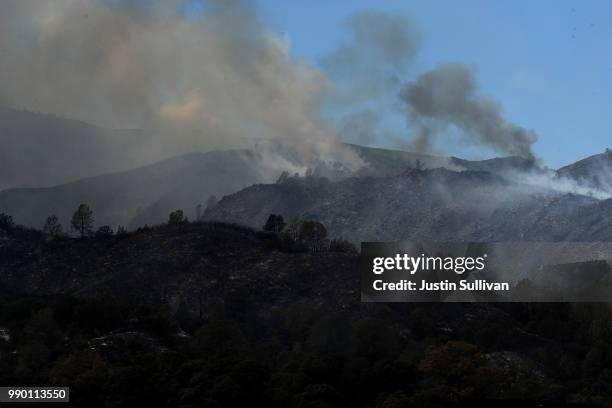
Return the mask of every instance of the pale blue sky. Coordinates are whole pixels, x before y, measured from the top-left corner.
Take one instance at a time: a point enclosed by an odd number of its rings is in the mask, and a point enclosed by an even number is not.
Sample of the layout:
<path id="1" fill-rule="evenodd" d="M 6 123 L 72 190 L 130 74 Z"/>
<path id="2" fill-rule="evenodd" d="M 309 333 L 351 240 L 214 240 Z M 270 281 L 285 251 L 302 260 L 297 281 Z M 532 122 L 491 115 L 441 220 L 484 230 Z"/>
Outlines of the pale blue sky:
<path id="1" fill-rule="evenodd" d="M 406 76 L 407 81 L 443 62 L 458 62 L 466 64 L 475 70 L 482 93 L 499 101 L 508 120 L 536 132 L 540 138 L 533 148 L 549 167 L 558 167 L 612 147 L 612 56 L 610 44 L 612 37 L 612 2 L 600 0 L 579 1 L 573 0 L 502 1 L 468 0 L 459 1 L 443 0 L 259 0 L 259 6 L 265 25 L 289 38 L 294 57 L 316 67 L 321 57 L 331 52 L 346 35 L 343 25 L 345 19 L 359 10 L 375 10 L 407 16 L 416 23 L 423 35 L 423 46 L 415 64 Z M 398 120 L 398 132 L 409 134 Z M 461 149 L 448 153 L 461 155 Z"/>
<path id="2" fill-rule="evenodd" d="M 378 10 L 407 15 L 418 25 L 424 36 L 423 48 L 414 69 L 417 74 L 445 61 L 461 62 L 474 67 L 483 93 L 500 101 L 509 120 L 537 132 L 539 139 L 534 150 L 549 166 L 556 167 L 612 147 L 612 25 L 612 1 L 494 1 L 474 0 L 460 1 L 424 0 L 402 1 L 347 0 L 339 1 L 313 0 L 304 1 L 262 0 L 260 4 L 267 25 L 290 38 L 293 56 L 316 66 L 320 57 L 332 51 L 345 34 L 342 24 L 347 17 L 358 10 Z"/>

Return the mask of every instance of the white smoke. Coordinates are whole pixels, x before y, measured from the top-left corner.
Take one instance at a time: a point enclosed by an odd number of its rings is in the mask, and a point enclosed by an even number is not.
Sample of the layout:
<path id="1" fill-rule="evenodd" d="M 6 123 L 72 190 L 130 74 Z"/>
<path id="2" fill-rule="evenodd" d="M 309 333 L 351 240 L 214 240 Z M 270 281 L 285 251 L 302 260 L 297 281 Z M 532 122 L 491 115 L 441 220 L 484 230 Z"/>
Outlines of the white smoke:
<path id="1" fill-rule="evenodd" d="M 198 16 L 186 16 L 181 10 L 182 0 L 112 2 L 97 0 L 7 0 L 2 2 L 0 18 L 0 104 L 73 118 L 112 128 L 161 128 L 174 144 L 187 144 L 195 150 L 204 150 L 210 145 L 232 146 L 246 138 L 268 138 L 286 141 L 303 154 L 302 159 L 307 163 L 315 155 L 317 160 L 336 161 L 353 168 L 361 166 L 359 157 L 336 140 L 335 129 L 320 116 L 320 104 L 332 89 L 331 84 L 321 72 L 291 58 L 288 44 L 278 35 L 265 29 L 251 2 L 234 0 L 210 0 L 206 12 Z"/>

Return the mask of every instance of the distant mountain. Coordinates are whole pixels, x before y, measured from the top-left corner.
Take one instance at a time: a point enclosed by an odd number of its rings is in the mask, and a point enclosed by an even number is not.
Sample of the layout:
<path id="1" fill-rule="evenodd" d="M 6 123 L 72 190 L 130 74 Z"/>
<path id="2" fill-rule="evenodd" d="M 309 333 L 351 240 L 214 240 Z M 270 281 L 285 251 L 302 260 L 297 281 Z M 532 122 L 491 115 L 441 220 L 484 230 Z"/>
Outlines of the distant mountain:
<path id="1" fill-rule="evenodd" d="M 164 222 L 169 212 L 181 208 L 192 220 L 196 215 L 196 205 L 205 203 L 213 195 L 219 198 L 255 184 L 275 182 L 281 172 L 265 159 L 270 152 L 292 158 L 291 148 L 278 146 L 272 141 L 262 141 L 266 149 L 214 151 L 207 153 L 182 154 L 170 159 L 156 160 L 180 153 L 184 146 L 173 146 L 161 133 L 135 130 L 109 130 L 76 121 L 11 109 L 0 109 L 0 207 L 0 211 L 12 215 L 16 222 L 29 226 L 40 227 L 47 215 L 56 214 L 66 227 L 72 212 L 81 203 L 88 203 L 95 212 L 96 225 L 122 225 L 132 228 Z M 503 183 L 501 176 L 510 171 L 533 171 L 538 169 L 534 162 L 520 157 L 508 157 L 477 161 L 353 145 L 348 145 L 363 158 L 365 165 L 353 173 L 323 164 L 313 169 L 313 175 L 327 177 L 344 197 L 327 197 L 328 192 L 308 187 L 309 181 L 295 191 L 296 197 L 277 197 L 280 186 L 255 186 L 239 195 L 238 202 L 258 191 L 260 198 L 250 198 L 244 201 L 246 218 L 231 219 L 235 214 L 216 214 L 221 218 L 258 225 L 276 205 L 282 214 L 300 214 L 315 211 L 306 203 L 331 201 L 341 206 L 336 211 L 361 205 L 365 197 L 370 197 L 372 211 L 389 205 L 381 197 L 372 197 L 371 193 L 404 177 L 409 169 L 430 170 L 422 174 L 419 183 L 431 184 L 427 174 L 437 174 L 431 170 L 443 168 L 459 180 L 472 177 L 479 171 L 482 181 L 472 181 L 467 188 L 472 189 L 480 182 L 482 191 L 478 199 L 487 204 L 489 183 Z M 598 186 L 607 185 L 611 153 L 588 158 L 559 170 L 560 175 Z M 442 206 L 453 203 L 434 202 L 426 203 L 418 202 L 415 209 L 425 205 Z M 401 208 L 389 208 L 391 220 L 403 213 Z M 304 200 L 297 200 L 305 191 L 310 195 Z M 377 236 L 370 231 L 362 236 Z M 261 203 L 253 206 L 251 199 Z M 404 219 L 400 224 L 411 225 Z"/>
<path id="2" fill-rule="evenodd" d="M 54 187 L 25 189 L 11 189 L 0 192 L 0 211 L 12 215 L 15 222 L 30 226 L 40 227 L 48 215 L 53 214 L 57 215 L 62 223 L 67 226 L 72 213 L 80 203 L 88 203 L 94 211 L 97 225 L 139 225 L 160 223 L 166 220 L 169 212 L 178 208 L 183 209 L 188 216 L 193 219 L 197 203 L 204 203 L 212 195 L 219 197 L 236 191 L 255 183 L 273 180 L 277 173 L 271 173 L 256 155 L 246 151 L 235 150 L 188 154 L 137 169 L 89 178 Z"/>
<path id="3" fill-rule="evenodd" d="M 559 169 L 557 173 L 561 176 L 573 179 L 579 182 L 607 192 L 612 193 L 612 151 L 608 149 L 603 153 L 594 155 Z"/>
<path id="4" fill-rule="evenodd" d="M 456 172 L 445 169 L 410 170 L 393 177 L 370 177 L 354 178 L 333 182 L 317 178 L 291 178 L 282 183 L 253 186 L 224 198 L 214 207 L 205 212 L 205 219 L 210 220 L 239 223 L 260 228 L 270 213 L 280 214 L 287 218 L 302 217 L 323 222 L 333 235 L 345 237 L 355 242 L 407 240 L 414 239 L 440 241 L 496 241 L 519 240 L 566 241 L 612 240 L 612 200 L 601 201 L 581 195 L 567 194 L 532 186 L 511 182 L 491 173 L 470 171 Z"/>
<path id="5" fill-rule="evenodd" d="M 0 190 L 9 188 L 48 187 L 108 173 L 128 170 L 194 151 L 207 151 L 220 147 L 198 133 L 183 132 L 178 138 L 175 131 L 165 130 L 118 130 L 99 127 L 79 121 L 14 109 L 0 107 Z"/>
<path id="6" fill-rule="evenodd" d="M 514 156 L 495 158 L 483 160 L 468 160 L 455 157 L 440 156 L 396 150 L 361 146 L 350 144 L 349 146 L 357 152 L 364 160 L 366 165 L 350 175 L 354 177 L 371 176 L 380 177 L 397 175 L 410 168 L 427 169 L 444 168 L 456 171 L 483 171 L 495 174 L 504 174 L 509 171 L 532 171 L 538 169 L 536 163 L 531 159 Z"/>
<path id="7" fill-rule="evenodd" d="M 257 183 L 269 183 L 275 181 L 281 172 L 265 159 L 267 155 L 245 150 L 227 150 L 183 155 L 131 170 L 84 178 L 77 181 L 46 188 L 16 188 L 0 191 L 0 211 L 12 215 L 16 222 L 29 226 L 39 227 L 48 215 L 55 213 L 66 226 L 72 213 L 79 203 L 88 203 L 95 212 L 96 225 L 122 225 L 132 228 L 164 222 L 169 212 L 181 208 L 192 220 L 196 215 L 196 205 L 205 203 L 213 195 L 218 198 Z M 367 163 L 355 173 L 348 173 L 324 166 L 315 169 L 315 173 L 336 180 L 348 177 L 385 177 L 394 176 L 412 168 L 437 168 L 444 167 L 457 170 L 472 169 L 486 170 L 494 172 L 504 170 L 517 159 L 505 158 L 483 161 L 473 161 L 350 145 Z M 77 128 L 85 125 L 68 121 Z M 75 162 L 75 166 L 83 165 Z"/>
<path id="8" fill-rule="evenodd" d="M 139 154 L 152 136 L 150 132 L 138 130 L 109 130 L 77 121 L 0 107 L 0 184 L 0 190 L 13 187 L 46 187 L 100 174 L 139 166 L 147 163 L 150 158 L 143 154 Z"/>
<path id="9" fill-rule="evenodd" d="M 522 172 L 541 171 L 542 169 L 538 167 L 535 160 L 518 156 L 510 156 L 508 157 L 502 157 L 483 160 L 467 160 L 454 157 L 450 158 L 450 161 L 453 165 L 464 168 L 465 170 L 489 172 L 495 174 L 505 174 L 508 172 Z"/>

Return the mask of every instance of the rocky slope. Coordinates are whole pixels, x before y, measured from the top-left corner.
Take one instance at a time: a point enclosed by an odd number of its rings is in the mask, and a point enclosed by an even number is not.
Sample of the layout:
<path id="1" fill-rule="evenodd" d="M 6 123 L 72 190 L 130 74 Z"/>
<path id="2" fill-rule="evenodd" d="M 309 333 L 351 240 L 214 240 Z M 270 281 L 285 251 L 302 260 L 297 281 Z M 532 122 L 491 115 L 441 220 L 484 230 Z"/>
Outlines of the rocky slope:
<path id="1" fill-rule="evenodd" d="M 270 183 L 277 179 L 281 171 L 268 156 L 269 151 L 264 153 L 250 150 L 227 150 L 187 154 L 135 169 L 86 178 L 70 183 L 44 188 L 17 188 L 0 191 L 0 211 L 11 215 L 20 224 L 39 228 L 48 215 L 56 214 L 64 225 L 68 224 L 71 214 L 80 203 L 87 203 L 95 212 L 97 225 L 123 226 L 134 228 L 147 224 L 152 225 L 165 221 L 169 212 L 181 208 L 192 220 L 196 215 L 196 205 L 205 203 L 212 196 L 221 197 L 257 183 Z M 499 173 L 511 168 L 521 168 L 527 164 L 517 158 L 504 158 L 482 161 L 470 161 L 452 158 L 423 155 L 391 150 L 353 146 L 366 164 L 355 173 L 351 174 L 324 166 L 314 169 L 314 173 L 335 180 L 351 177 L 385 177 L 394 176 L 411 168 L 432 168 L 447 167 L 455 170 L 474 169 Z M 96 150 L 102 157 L 106 153 Z"/>
<path id="2" fill-rule="evenodd" d="M 604 153 L 594 155 L 586 158 L 564 167 L 560 168 L 557 172 L 559 176 L 566 177 L 587 185 L 612 193 L 612 152 L 607 148 Z"/>
<path id="3" fill-rule="evenodd" d="M 563 193 L 511 182 L 490 173 L 468 171 L 458 172 L 442 169 L 427 170 L 411 170 L 395 177 L 375 178 L 354 178 L 333 182 L 317 178 L 293 178 L 283 183 L 253 186 L 224 198 L 205 213 L 205 219 L 240 223 L 255 227 L 262 226 L 270 213 L 281 214 L 287 218 L 299 217 L 317 220 L 327 225 L 332 234 L 346 237 L 354 241 L 390 241 L 415 239 L 441 241 L 498 241 L 521 240 L 564 241 L 612 240 L 612 200 L 598 200 L 584 196 Z"/>

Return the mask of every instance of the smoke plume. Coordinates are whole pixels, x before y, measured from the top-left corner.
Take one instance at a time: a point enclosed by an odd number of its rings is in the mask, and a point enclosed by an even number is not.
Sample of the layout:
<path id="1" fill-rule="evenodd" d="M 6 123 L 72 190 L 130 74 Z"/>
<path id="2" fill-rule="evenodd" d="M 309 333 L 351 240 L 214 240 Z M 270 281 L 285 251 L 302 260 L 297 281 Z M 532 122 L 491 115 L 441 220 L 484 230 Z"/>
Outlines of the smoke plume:
<path id="1" fill-rule="evenodd" d="M 330 109 L 338 118 L 339 134 L 344 140 L 361 144 L 375 144 L 399 138 L 397 130 L 387 125 L 387 118 L 397 111 L 397 94 L 405 77 L 409 73 L 421 47 L 422 37 L 416 25 L 407 17 L 376 11 L 361 11 L 350 16 L 345 22 L 346 40 L 340 43 L 333 52 L 321 59 L 320 63 L 324 71 L 334 83 L 335 91 L 328 104 Z"/>
<path id="2" fill-rule="evenodd" d="M 466 66 L 459 64 L 443 64 L 428 72 L 419 76 L 402 89 L 401 97 L 408 109 L 408 117 L 411 125 L 417 127 L 417 134 L 412 146 L 418 150 L 430 150 L 437 138 L 444 137 L 448 126 L 454 126 L 460 130 L 466 144 L 487 147 L 499 153 L 530 158 L 534 157 L 531 147 L 537 138 L 535 133 L 507 121 L 503 116 L 501 108 L 497 102 L 478 93 L 478 87 L 472 72 Z"/>
<path id="3" fill-rule="evenodd" d="M 172 142 L 198 150 L 222 143 L 230 145 L 248 138 L 268 138 L 286 141 L 304 154 L 303 158 L 341 162 L 349 167 L 360 166 L 360 159 L 336 140 L 334 128 L 320 116 L 320 103 L 331 90 L 331 84 L 321 72 L 291 58 L 288 45 L 281 37 L 265 29 L 250 2 L 235 0 L 209 0 L 205 13 L 187 15 L 180 0 L 147 1 L 57 0 L 7 0 L 2 3 L 0 25 L 0 105 L 17 107 L 74 118 L 107 127 L 163 129 Z"/>
<path id="4" fill-rule="evenodd" d="M 345 28 L 349 39 L 340 44 L 332 53 L 321 60 L 321 64 L 328 76 L 333 79 L 336 86 L 336 97 L 346 104 L 356 104 L 386 98 L 390 91 L 396 93 L 403 79 L 421 47 L 421 35 L 413 22 L 404 16 L 392 15 L 376 11 L 363 11 L 354 14 L 345 21 Z"/>

